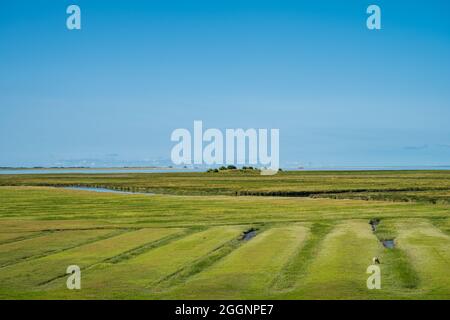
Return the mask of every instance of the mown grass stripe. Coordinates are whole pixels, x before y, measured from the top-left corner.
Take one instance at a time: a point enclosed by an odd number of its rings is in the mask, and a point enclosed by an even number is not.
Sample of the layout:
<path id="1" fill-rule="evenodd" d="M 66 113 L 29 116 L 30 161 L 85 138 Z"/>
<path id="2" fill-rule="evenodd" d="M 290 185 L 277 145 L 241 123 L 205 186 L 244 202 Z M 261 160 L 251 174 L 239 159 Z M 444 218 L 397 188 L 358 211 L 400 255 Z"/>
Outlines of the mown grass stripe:
<path id="1" fill-rule="evenodd" d="M 0 269 L 14 265 L 23 262 L 41 258 L 62 252 L 69 250 L 99 241 L 114 237 L 124 233 L 133 231 L 129 229 L 119 229 L 110 233 L 93 238 L 87 240 L 68 247 L 57 249 L 47 251 L 43 253 L 27 256 L 14 260 L 8 262 L 0 265 Z M 59 232 L 65 232 L 63 231 L 56 231 Z"/>
<path id="2" fill-rule="evenodd" d="M 439 217 L 429 218 L 430 223 L 440 230 L 442 232 L 448 235 L 450 235 L 450 217 L 446 217 Z"/>
<path id="3" fill-rule="evenodd" d="M 295 284 L 305 276 L 308 267 L 316 256 L 322 242 L 325 237 L 333 227 L 333 223 L 323 223 L 317 222 L 312 224 L 309 234 L 303 246 L 300 246 L 297 251 L 282 269 L 274 280 L 271 286 L 272 290 L 276 292 L 283 291 L 287 291 L 295 287 Z"/>
<path id="4" fill-rule="evenodd" d="M 90 269 L 98 265 L 103 264 L 116 264 L 127 260 L 137 256 L 146 252 L 150 250 L 169 243 L 185 236 L 196 231 L 196 229 L 191 229 L 171 235 L 169 235 L 161 239 L 155 240 L 127 251 L 118 255 L 90 264 L 79 269 L 83 271 Z M 37 285 L 40 286 L 44 286 L 49 284 L 62 278 L 68 275 L 64 273 L 42 282 Z"/>
<path id="5" fill-rule="evenodd" d="M 382 261 L 385 272 L 383 273 L 386 280 L 390 282 L 393 288 L 414 289 L 418 288 L 419 284 L 419 276 L 406 252 L 397 246 L 395 248 L 391 249 L 384 248 L 382 255 Z M 389 219 L 381 219 L 376 229 L 375 234 L 380 241 L 390 239 L 394 239 L 395 243 L 398 233 L 394 221 Z"/>
<path id="6" fill-rule="evenodd" d="M 200 258 L 164 277 L 151 283 L 149 286 L 155 292 L 166 290 L 179 284 L 187 281 L 191 277 L 207 269 L 227 256 L 242 245 L 247 242 L 242 239 L 242 235 L 237 238 L 229 241 L 221 245 L 210 252 L 206 255 Z M 266 230 L 267 226 L 263 228 L 254 228 L 257 232 L 256 237 Z"/>
<path id="7" fill-rule="evenodd" d="M 282 268 L 288 260 L 305 239 L 308 232 L 307 227 L 300 225 L 274 226 L 242 245 L 215 264 L 168 291 L 160 294 L 163 298 L 178 299 L 208 299 L 212 297 L 216 299 L 225 299 L 238 296 L 242 298 L 252 297 L 257 299 L 261 297 L 267 297 L 270 292 L 270 285 L 276 275 Z"/>
<path id="8" fill-rule="evenodd" d="M 0 246 L 6 244 L 17 242 L 34 238 L 46 235 L 54 231 L 46 230 L 44 230 L 42 231 L 31 232 L 31 234 L 20 236 L 6 240 L 2 241 L 0 241 Z"/>
<path id="9" fill-rule="evenodd" d="M 359 219 L 344 221 L 336 225 L 326 236 L 321 243 L 320 247 L 312 262 L 308 266 L 306 273 L 292 290 L 280 294 L 279 298 L 296 299 L 360 299 L 375 298 L 380 294 L 375 290 L 369 290 L 366 285 L 367 276 L 366 271 L 367 267 L 372 264 L 372 258 L 378 255 L 382 248 L 377 239 L 372 232 L 368 222 Z"/>
<path id="10" fill-rule="evenodd" d="M 100 263 L 107 263 L 116 264 L 133 258 L 137 256 L 145 253 L 151 250 L 170 243 L 171 242 L 189 235 L 190 234 L 205 229 L 203 228 L 190 228 L 171 235 L 169 235 L 161 239 L 150 242 L 113 257 L 104 260 Z"/>
<path id="11" fill-rule="evenodd" d="M 41 258 L 23 262 L 19 264 L 3 268 L 0 274 L 0 283 L 7 287 L 10 283 L 17 283 L 19 287 L 25 289 L 33 287 L 60 275 L 66 272 L 67 265 L 77 265 L 82 269 L 90 265 L 95 263 L 117 255 L 148 242 L 165 236 L 170 233 L 175 233 L 174 229 L 169 230 L 164 228 L 144 228 L 136 231 L 128 231 L 113 237 L 91 243 L 69 250 L 49 255 Z"/>
<path id="12" fill-rule="evenodd" d="M 448 274 L 450 258 L 450 237 L 431 224 L 428 220 L 417 220 L 413 222 L 409 220 L 395 222 L 398 233 L 398 247 L 402 249 L 406 254 L 417 272 L 418 278 L 420 279 L 418 287 L 418 294 L 427 299 L 442 298 L 448 299 L 450 296 L 450 278 Z"/>
<path id="13" fill-rule="evenodd" d="M 236 239 L 245 229 L 243 226 L 235 227 L 226 226 L 228 227 L 215 227 L 202 230 L 197 229 L 191 234 L 149 251 L 117 264 L 99 264 L 86 271 L 83 276 L 84 289 L 70 295 L 74 297 L 80 297 L 89 296 L 93 294 L 97 296 L 114 298 L 123 297 L 129 295 L 131 290 L 136 294 L 143 294 L 147 299 L 153 296 L 152 289 L 148 287 L 150 283 L 154 283 L 183 268 L 225 244 L 232 239 Z M 61 278 L 60 282 L 53 283 L 52 287 L 47 289 L 64 291 L 64 284 Z M 103 290 L 107 287 L 108 291 Z"/>

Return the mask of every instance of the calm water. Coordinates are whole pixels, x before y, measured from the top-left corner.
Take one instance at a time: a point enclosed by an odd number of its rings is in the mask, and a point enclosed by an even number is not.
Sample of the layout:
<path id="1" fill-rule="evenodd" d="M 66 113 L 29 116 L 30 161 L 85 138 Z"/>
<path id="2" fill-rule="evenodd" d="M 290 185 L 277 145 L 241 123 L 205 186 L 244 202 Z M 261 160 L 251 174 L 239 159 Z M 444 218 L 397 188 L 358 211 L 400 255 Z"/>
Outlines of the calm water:
<path id="1" fill-rule="evenodd" d="M 385 248 L 391 249 L 395 248 L 395 244 L 394 240 L 383 240 L 382 243 Z"/>
<path id="2" fill-rule="evenodd" d="M 153 195 L 153 193 L 139 192 L 132 192 L 116 190 L 104 188 L 86 187 L 62 187 L 63 189 L 76 190 L 89 191 L 94 192 L 107 193 L 111 193 L 130 194 L 138 194 Z"/>
<path id="3" fill-rule="evenodd" d="M 372 166 L 374 167 L 368 166 L 362 166 L 360 167 L 314 167 L 299 169 L 298 168 L 292 169 L 287 169 L 285 170 L 302 171 L 376 171 L 399 170 L 450 170 L 450 166 Z"/>
<path id="4" fill-rule="evenodd" d="M 256 230 L 252 230 L 252 231 L 247 232 L 243 234 L 242 240 L 247 241 L 251 239 L 256 236 Z"/>
<path id="5" fill-rule="evenodd" d="M 99 174 L 106 173 L 104 174 L 115 173 L 159 173 L 182 172 L 201 172 L 206 170 L 198 169 L 152 169 L 138 168 L 134 169 L 118 168 L 105 169 L 97 168 L 89 169 L 83 168 L 78 169 L 0 169 L 0 174 L 68 174 L 72 173 L 95 174 Z"/>

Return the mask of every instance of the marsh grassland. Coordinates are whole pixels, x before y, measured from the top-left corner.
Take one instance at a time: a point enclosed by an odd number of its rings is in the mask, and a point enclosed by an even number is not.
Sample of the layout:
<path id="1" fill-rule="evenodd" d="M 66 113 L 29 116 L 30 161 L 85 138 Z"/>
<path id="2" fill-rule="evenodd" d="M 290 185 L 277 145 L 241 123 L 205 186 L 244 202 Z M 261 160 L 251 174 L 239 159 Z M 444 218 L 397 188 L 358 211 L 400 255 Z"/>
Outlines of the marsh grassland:
<path id="1" fill-rule="evenodd" d="M 283 172 L 274 176 L 261 176 L 256 173 L 236 170 L 231 172 L 203 173 L 0 175 L 0 299 L 7 299 L 361 299 L 450 299 L 450 171 L 290 172 Z M 367 270 L 374 257 L 379 257 L 382 277 L 382 289 L 369 290 L 366 286 Z M 66 267 L 75 264 L 82 269 L 81 290 L 67 290 L 66 285 Z M 150 192 L 155 195 L 101 193 L 61 188 L 71 186 L 106 188 L 125 191 Z M 395 248 L 387 248 L 381 243 L 385 240 L 393 240 Z M 375 219 L 378 223 L 373 230 L 368 221 Z"/>

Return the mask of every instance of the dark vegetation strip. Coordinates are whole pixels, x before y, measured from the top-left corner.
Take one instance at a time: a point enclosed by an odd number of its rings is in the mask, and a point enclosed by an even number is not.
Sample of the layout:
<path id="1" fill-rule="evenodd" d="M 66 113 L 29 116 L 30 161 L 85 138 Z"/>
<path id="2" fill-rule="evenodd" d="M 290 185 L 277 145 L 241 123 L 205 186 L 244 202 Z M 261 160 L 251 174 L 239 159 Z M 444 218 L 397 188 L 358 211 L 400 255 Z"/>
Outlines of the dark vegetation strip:
<path id="1" fill-rule="evenodd" d="M 116 264 L 128 260 L 144 253 L 151 250 L 164 245 L 193 233 L 203 230 L 205 228 L 192 228 L 173 234 L 169 235 L 158 240 L 153 241 L 137 247 L 105 260 L 101 263 L 107 263 Z"/>
<path id="2" fill-rule="evenodd" d="M 383 273 L 392 279 L 390 280 L 399 284 L 397 286 L 407 289 L 415 289 L 419 287 L 419 277 L 417 272 L 414 268 L 407 254 L 401 249 L 397 247 L 390 249 L 384 248 L 382 262 L 386 267 L 387 271 Z M 380 241 L 391 239 L 396 239 L 397 233 L 391 224 L 387 223 L 386 220 L 380 220 L 375 232 L 375 234 Z"/>
<path id="3" fill-rule="evenodd" d="M 131 229 L 120 229 L 118 230 L 95 238 L 89 239 L 85 241 L 72 246 L 53 250 L 47 251 L 43 253 L 32 255 L 16 259 L 16 260 L 6 262 L 0 266 L 2 268 L 16 264 L 26 261 L 34 260 L 40 258 L 41 258 L 55 254 L 72 249 L 99 241 L 114 237 L 127 232 L 135 231 Z"/>
<path id="4" fill-rule="evenodd" d="M 272 290 L 277 291 L 287 291 L 294 288 L 300 279 L 306 275 L 306 272 L 309 266 L 315 258 L 320 249 L 321 244 L 326 235 L 327 235 L 335 224 L 317 222 L 312 224 L 309 235 L 304 244 L 298 248 L 297 252 L 292 256 L 274 280 L 271 286 Z"/>
<path id="5" fill-rule="evenodd" d="M 149 287 L 155 292 L 160 292 L 168 289 L 185 282 L 190 278 L 199 273 L 209 268 L 230 254 L 242 245 L 253 239 L 247 240 L 244 239 L 245 233 L 240 236 L 227 242 L 216 248 L 204 256 L 182 267 L 176 271 L 150 284 Z M 261 233 L 268 229 L 266 226 L 251 228 L 250 230 L 256 231 L 256 237 Z"/>
<path id="6" fill-rule="evenodd" d="M 435 217 L 429 218 L 429 221 L 437 228 L 442 232 L 448 235 L 450 235 L 450 216 L 446 216 L 444 217 Z"/>
<path id="7" fill-rule="evenodd" d="M 31 234 L 25 235 L 10 239 L 5 240 L 0 242 L 0 245 L 2 245 L 17 242 L 30 239 L 47 235 L 53 232 L 53 230 L 43 230 L 39 231 L 31 231 Z"/>
<path id="8" fill-rule="evenodd" d="M 108 258 L 94 263 L 81 268 L 81 270 L 89 269 L 97 265 L 107 263 L 114 264 L 128 260 L 136 256 L 144 253 L 150 250 L 169 243 L 173 241 L 188 235 L 191 233 L 197 232 L 202 230 L 205 228 L 192 228 L 179 233 L 174 234 L 155 241 L 150 242 L 141 246 L 136 247 L 128 251 L 119 254 L 113 257 Z M 67 274 L 61 274 L 50 279 L 44 281 L 38 284 L 38 286 L 43 286 L 67 276 Z"/>
<path id="9" fill-rule="evenodd" d="M 413 267 L 409 258 L 406 253 L 402 250 L 398 248 L 391 249 L 385 249 L 384 257 L 383 259 L 387 265 L 387 272 L 384 274 L 392 274 L 393 282 L 399 282 L 399 286 L 408 289 L 414 289 L 418 288 L 419 284 L 419 277 L 416 271 Z"/>
<path id="10" fill-rule="evenodd" d="M 450 188 L 446 187 L 410 187 L 406 188 L 383 188 L 379 189 L 373 188 L 348 189 L 328 190 L 304 191 L 237 191 L 234 193 L 238 196 L 269 196 L 292 197 L 310 197 L 318 195 L 331 196 L 338 194 L 355 193 L 361 193 L 372 192 L 376 193 L 387 192 L 408 192 L 431 191 L 450 191 Z"/>
<path id="11" fill-rule="evenodd" d="M 124 227 L 106 226 L 104 227 L 102 226 L 98 227 L 88 227 L 64 228 L 60 228 L 44 229 L 41 231 L 47 231 L 51 232 L 56 231 L 54 232 L 73 231 L 80 231 L 99 230 L 113 230 L 122 229 L 120 230 L 126 229 L 126 231 L 132 231 L 141 229 L 142 228 L 134 227 L 136 228 L 130 227 Z"/>
<path id="12" fill-rule="evenodd" d="M 109 189 L 115 191 L 143 193 L 183 195 L 213 195 L 246 196 L 281 197 L 307 197 L 318 198 L 347 199 L 387 201 L 404 202 L 418 202 L 435 204 L 440 203 L 445 204 L 450 203 L 450 197 L 437 199 L 432 196 L 423 196 L 419 192 L 442 191 L 450 191 L 449 187 L 418 187 L 396 188 L 369 188 L 349 189 L 327 190 L 320 190 L 310 191 L 306 190 L 300 191 L 261 191 L 241 190 L 237 191 L 228 189 L 214 188 L 216 189 L 192 188 L 180 189 L 125 186 L 89 184 L 77 184 L 72 187 L 89 187 Z M 402 195 L 402 192 L 418 192 L 415 194 Z M 48 185 L 55 187 L 61 187 L 61 185 Z"/>
<path id="13" fill-rule="evenodd" d="M 332 193 L 311 196 L 314 198 L 321 198 L 342 199 L 355 200 L 378 201 L 408 202 L 422 203 L 433 204 L 450 204 L 450 194 L 445 197 L 441 197 L 434 195 L 421 194 L 422 192 L 433 191 L 437 191 L 429 189 L 422 191 L 418 191 L 414 194 L 403 194 L 400 192 L 395 192 L 387 193 L 383 192 L 375 193 L 369 192 L 355 193 L 351 192 L 338 194 Z"/>
<path id="14" fill-rule="evenodd" d="M 0 177 L 0 186 L 30 186 L 53 187 L 75 187 L 100 188 L 128 192 L 155 193 L 180 194 L 192 195 L 206 194 L 215 195 L 258 196 L 302 197 L 308 197 L 316 195 L 332 195 L 344 193 L 361 193 L 372 192 L 376 193 L 387 192 L 407 192 L 430 191 L 450 191 L 450 186 L 410 186 L 394 188 L 372 188 L 368 187 L 360 188 L 331 189 L 325 190 L 294 190 L 290 191 L 278 190 L 271 191 L 257 190 L 238 190 L 227 184 L 225 179 L 223 187 L 218 185 L 213 188 L 209 187 L 205 187 L 201 184 L 186 185 L 182 185 L 178 187 L 159 185 L 156 184 L 161 182 L 161 177 L 157 177 L 153 174 L 156 178 L 155 185 L 136 185 L 151 182 L 144 180 L 132 180 L 128 181 L 125 177 L 123 182 L 82 182 L 70 181 L 73 178 L 86 179 L 90 178 L 95 179 L 111 179 L 108 175 L 104 176 L 94 175 L 87 175 L 71 176 L 67 177 L 68 181 L 51 181 L 51 179 L 67 178 L 62 174 L 56 177 L 52 176 L 32 177 L 34 176 L 14 177 Z M 211 178 L 209 175 L 194 176 L 194 178 Z M 279 181 L 287 183 L 291 187 L 291 181 L 288 179 Z M 380 177 L 388 180 L 390 178 L 394 179 L 398 177 Z M 434 176 L 429 179 L 438 179 L 439 177 Z M 321 175 L 318 175 L 317 179 L 321 179 Z M 365 177 L 361 174 L 358 178 Z M 441 178 L 439 179 L 448 180 L 448 178 Z M 243 178 L 239 175 L 235 178 Z M 244 178 L 243 183 L 248 181 Z M 426 177 L 419 177 L 423 180 Z M 185 181 L 181 179 L 181 184 Z M 288 174 L 285 178 L 289 178 Z M 205 183 L 209 181 L 205 179 Z M 274 183 L 278 183 L 276 179 Z"/>

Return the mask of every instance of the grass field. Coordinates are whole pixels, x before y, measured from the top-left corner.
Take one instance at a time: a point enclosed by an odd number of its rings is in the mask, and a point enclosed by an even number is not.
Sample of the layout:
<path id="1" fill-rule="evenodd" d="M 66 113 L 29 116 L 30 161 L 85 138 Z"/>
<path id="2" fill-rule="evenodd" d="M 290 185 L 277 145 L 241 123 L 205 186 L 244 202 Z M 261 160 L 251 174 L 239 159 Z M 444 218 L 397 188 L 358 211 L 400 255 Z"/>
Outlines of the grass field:
<path id="1" fill-rule="evenodd" d="M 273 176 L 262 176 L 256 171 L 229 170 L 216 173 L 157 173 L 147 174 L 137 173 L 103 174 L 70 174 L 0 175 L 0 185 L 17 186 L 85 186 L 103 187 L 120 190 L 183 195 L 250 195 L 273 196 L 310 196 L 355 198 L 381 200 L 450 203 L 450 171 L 310 171 L 293 171 L 281 172 Z"/>
<path id="2" fill-rule="evenodd" d="M 450 299 L 449 263 L 450 255 L 450 171 L 363 172 L 284 172 L 275 176 L 261 176 L 252 172 L 235 171 L 220 173 L 110 174 L 0 175 L 0 299 L 101 299 L 108 298 L 131 299 Z M 82 186 L 105 187 L 123 190 L 157 192 L 157 195 L 100 193 L 56 188 L 62 186 Z M 382 280 L 382 289 L 369 290 L 366 286 L 367 270 L 374 256 L 379 257 Z M 80 266 L 82 273 L 82 290 L 66 289 L 66 267 L 74 264 Z M 385 248 L 380 240 L 394 240 L 395 248 Z M 254 238 L 243 239 L 243 232 L 256 229 Z M 375 231 L 370 228 L 369 219 L 380 219 Z"/>

